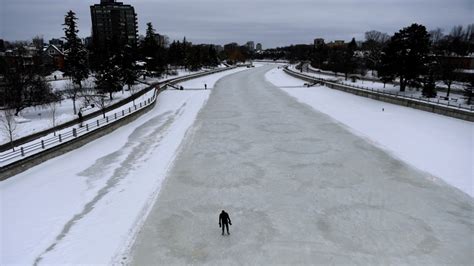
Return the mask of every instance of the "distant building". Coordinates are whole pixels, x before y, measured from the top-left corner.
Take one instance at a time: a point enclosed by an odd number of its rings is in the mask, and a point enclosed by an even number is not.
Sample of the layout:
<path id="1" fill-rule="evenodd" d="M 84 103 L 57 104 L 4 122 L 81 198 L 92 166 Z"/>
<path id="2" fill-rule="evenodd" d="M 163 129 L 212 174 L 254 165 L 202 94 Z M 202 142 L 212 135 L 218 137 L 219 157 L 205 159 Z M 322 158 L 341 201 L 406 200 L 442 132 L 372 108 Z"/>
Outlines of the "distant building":
<path id="1" fill-rule="evenodd" d="M 93 47 L 93 38 L 91 37 L 88 37 L 84 38 L 84 44 L 86 48 L 90 48 Z"/>
<path id="2" fill-rule="evenodd" d="M 41 66 L 41 59 L 40 52 L 36 46 L 30 45 L 23 46 L 5 50 L 5 51 L 2 55 L 8 65 L 12 65 L 17 64 L 21 65 L 27 68 L 35 66 Z"/>
<path id="3" fill-rule="evenodd" d="M 322 38 L 318 38 L 314 39 L 314 45 L 315 47 L 319 47 L 325 44 L 325 40 Z"/>
<path id="4" fill-rule="evenodd" d="M 246 46 L 247 49 L 252 52 L 255 50 L 255 45 L 253 41 L 248 41 L 245 46 Z"/>
<path id="5" fill-rule="evenodd" d="M 167 47 L 168 45 L 168 41 L 169 43 L 168 39 L 170 39 L 165 35 L 163 35 L 156 33 L 155 36 L 154 35 L 156 41 L 160 47 Z"/>
<path id="6" fill-rule="evenodd" d="M 346 45 L 344 40 L 335 40 L 335 41 L 328 43 L 327 46 L 332 47 L 344 47 Z"/>
<path id="7" fill-rule="evenodd" d="M 64 41 L 60 39 L 55 38 L 51 38 L 53 39 L 49 40 L 49 44 L 52 45 L 56 46 L 57 47 L 62 47 L 64 45 Z"/>
<path id="8" fill-rule="evenodd" d="M 236 43 L 235 42 L 231 43 L 224 45 L 224 51 L 231 51 L 235 50 L 240 46 Z"/>
<path id="9" fill-rule="evenodd" d="M 61 49 L 54 45 L 50 44 L 44 51 L 43 56 L 43 63 L 47 66 L 52 68 L 53 69 L 58 70 L 62 70 L 64 67 L 64 53 Z"/>
<path id="10" fill-rule="evenodd" d="M 115 0 L 101 0 L 100 4 L 91 5 L 92 33 L 92 40 L 95 48 L 101 50 L 105 50 L 113 45 L 123 45 L 127 44 L 133 47 L 137 46 L 137 36 L 138 32 L 137 17 L 133 6 L 124 4 Z"/>
<path id="11" fill-rule="evenodd" d="M 257 43 L 256 48 L 257 51 L 262 51 L 263 49 L 263 47 L 261 43 Z"/>

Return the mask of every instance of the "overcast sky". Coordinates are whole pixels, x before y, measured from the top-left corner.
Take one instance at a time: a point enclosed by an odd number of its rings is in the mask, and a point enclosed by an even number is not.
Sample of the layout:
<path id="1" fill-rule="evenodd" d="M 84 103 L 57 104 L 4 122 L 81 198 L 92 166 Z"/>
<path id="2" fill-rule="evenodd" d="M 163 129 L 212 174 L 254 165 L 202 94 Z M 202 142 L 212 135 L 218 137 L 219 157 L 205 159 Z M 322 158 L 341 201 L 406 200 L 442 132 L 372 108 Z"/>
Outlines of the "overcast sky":
<path id="1" fill-rule="evenodd" d="M 144 32 L 146 22 L 152 22 L 158 33 L 166 34 L 172 39 L 181 39 L 185 36 L 194 43 L 211 43 L 222 44 L 235 41 L 241 44 L 249 40 L 262 43 L 264 48 L 299 43 L 311 43 L 314 38 L 321 37 L 330 40 L 338 39 L 349 40 L 353 37 L 363 40 L 364 32 L 372 29 L 386 32 L 390 34 L 412 23 L 420 23 L 431 29 L 439 27 L 449 31 L 452 26 L 474 23 L 474 0 L 284 0 L 126 0 L 122 1 L 134 6 L 138 17 L 140 34 Z M 0 0 L 0 38 L 8 40 L 26 40 L 40 34 L 47 40 L 53 37 L 63 37 L 62 26 L 64 15 L 70 9 L 77 13 L 79 19 L 80 33 L 82 37 L 89 36 L 91 31 L 90 5 L 101 1 L 99 0 Z"/>

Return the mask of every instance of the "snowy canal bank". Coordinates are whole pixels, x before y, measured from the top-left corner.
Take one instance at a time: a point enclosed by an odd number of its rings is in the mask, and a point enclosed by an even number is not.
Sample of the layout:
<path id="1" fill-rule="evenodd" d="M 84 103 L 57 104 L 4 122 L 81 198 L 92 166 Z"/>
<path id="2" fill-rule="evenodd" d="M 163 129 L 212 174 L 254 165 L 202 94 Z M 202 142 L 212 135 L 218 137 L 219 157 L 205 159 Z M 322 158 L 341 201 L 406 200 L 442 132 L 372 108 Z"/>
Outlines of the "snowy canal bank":
<path id="1" fill-rule="evenodd" d="M 378 146 L 388 151 L 405 162 L 433 175 L 433 182 L 439 182 L 438 178 L 474 197 L 474 123 L 405 107 L 378 101 L 362 97 L 321 86 L 306 88 L 303 81 L 289 76 L 279 69 L 274 69 L 266 73 L 265 78 L 299 101 L 310 106 L 316 110 L 326 114 L 335 120 L 349 128 L 354 133 L 361 136 Z"/>
<path id="2" fill-rule="evenodd" d="M 126 244 L 158 192 L 169 166 L 172 162 L 188 129 L 192 125 L 197 114 L 209 97 L 210 90 L 196 90 L 184 91 L 168 90 L 159 95 L 156 107 L 133 122 L 79 149 L 48 161 L 10 179 L 0 183 L 1 207 L 1 265 L 12 264 L 31 264 L 35 262 L 47 264 L 77 263 L 90 264 L 109 264 Z M 217 80 L 226 75 L 245 70 L 240 68 L 186 82 L 183 87 L 200 87 L 204 79 L 211 88 Z"/>

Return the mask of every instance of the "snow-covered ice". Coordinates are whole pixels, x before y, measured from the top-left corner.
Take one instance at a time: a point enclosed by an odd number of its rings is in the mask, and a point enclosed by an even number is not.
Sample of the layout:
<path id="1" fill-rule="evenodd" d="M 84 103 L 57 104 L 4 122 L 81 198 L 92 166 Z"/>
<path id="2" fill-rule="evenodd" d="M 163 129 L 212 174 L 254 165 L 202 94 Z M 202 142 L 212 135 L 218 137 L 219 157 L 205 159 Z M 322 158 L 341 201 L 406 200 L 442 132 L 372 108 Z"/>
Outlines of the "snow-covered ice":
<path id="1" fill-rule="evenodd" d="M 46 264 L 80 263 L 85 264 L 110 264 L 127 244 L 160 189 L 163 180 L 188 129 L 192 125 L 199 110 L 205 104 L 211 90 L 206 91 L 202 90 L 182 91 L 169 90 L 160 94 L 155 108 L 131 123 L 74 151 L 48 161 L 0 183 L 1 225 L 0 264 L 31 264 L 36 261 Z M 220 77 L 244 70 L 240 68 L 212 75 L 204 78 L 211 88 Z M 203 81 L 197 79 L 187 82 L 190 86 L 198 86 Z"/>
<path id="2" fill-rule="evenodd" d="M 328 115 L 348 127 L 357 134 L 362 136 L 388 151 L 405 162 L 432 174 L 434 178 L 440 178 L 468 194 L 474 197 L 474 123 L 401 106 L 378 101 L 331 89 L 324 86 L 319 86 L 307 88 L 303 85 L 304 81 L 294 78 L 277 69 L 273 69 L 265 75 L 268 80 L 299 101 L 308 105 L 315 109 Z"/>
<path id="3" fill-rule="evenodd" d="M 347 128 L 330 117 L 298 101 L 265 80 L 265 74 L 272 66 L 241 72 L 224 78 L 217 83 L 207 103 L 198 115 L 188 137 L 168 174 L 159 195 L 131 249 L 131 265 L 161 264 L 166 265 L 200 264 L 219 265 L 304 265 L 415 265 L 470 264 L 474 259 L 472 233 L 474 229 L 472 222 L 474 205 L 471 197 L 443 182 L 433 182 L 429 175 L 395 158 L 369 141 L 354 134 Z M 232 220 L 229 236 L 222 236 L 218 224 L 218 216 L 222 209 L 228 212 Z"/>

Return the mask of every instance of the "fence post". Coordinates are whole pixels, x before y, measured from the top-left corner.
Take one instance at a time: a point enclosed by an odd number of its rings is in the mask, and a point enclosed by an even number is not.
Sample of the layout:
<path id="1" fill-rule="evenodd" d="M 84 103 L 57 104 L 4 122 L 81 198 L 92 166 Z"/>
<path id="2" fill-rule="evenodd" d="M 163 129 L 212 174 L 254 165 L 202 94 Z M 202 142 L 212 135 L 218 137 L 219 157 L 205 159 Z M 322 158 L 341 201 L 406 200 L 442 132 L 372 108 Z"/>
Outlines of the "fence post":
<path id="1" fill-rule="evenodd" d="M 45 149 L 44 142 L 44 140 L 41 140 L 42 149 Z"/>
<path id="2" fill-rule="evenodd" d="M 99 127 L 99 120 L 96 121 L 97 127 Z"/>
<path id="3" fill-rule="evenodd" d="M 59 142 L 62 142 L 62 138 L 61 134 L 58 135 L 59 139 Z"/>
<path id="4" fill-rule="evenodd" d="M 117 113 L 114 113 L 114 118 L 116 121 L 117 117 Z"/>
<path id="5" fill-rule="evenodd" d="M 122 116 L 125 116 L 125 112 L 126 111 L 122 110 Z"/>
<path id="6" fill-rule="evenodd" d="M 140 101 L 140 109 L 142 107 L 142 103 Z"/>
<path id="7" fill-rule="evenodd" d="M 77 132 L 75 128 L 73 128 L 72 132 L 74 137 L 77 137 Z"/>
<path id="8" fill-rule="evenodd" d="M 110 117 L 106 116 L 106 123 L 109 123 L 109 118 Z"/>
<path id="9" fill-rule="evenodd" d="M 26 156 L 25 155 L 24 152 L 24 148 L 22 147 L 20 147 L 22 157 Z"/>
<path id="10" fill-rule="evenodd" d="M 86 131 L 89 131 L 89 127 L 87 123 L 86 126 Z"/>

